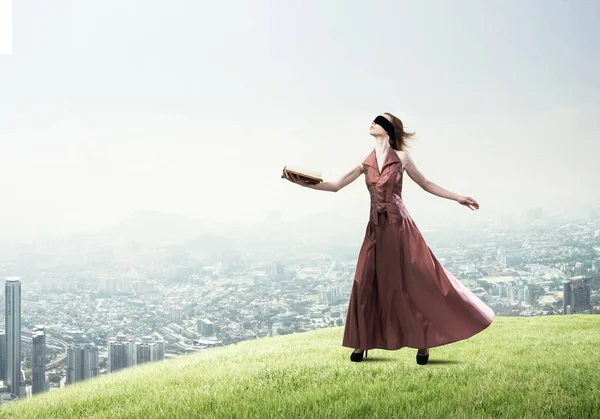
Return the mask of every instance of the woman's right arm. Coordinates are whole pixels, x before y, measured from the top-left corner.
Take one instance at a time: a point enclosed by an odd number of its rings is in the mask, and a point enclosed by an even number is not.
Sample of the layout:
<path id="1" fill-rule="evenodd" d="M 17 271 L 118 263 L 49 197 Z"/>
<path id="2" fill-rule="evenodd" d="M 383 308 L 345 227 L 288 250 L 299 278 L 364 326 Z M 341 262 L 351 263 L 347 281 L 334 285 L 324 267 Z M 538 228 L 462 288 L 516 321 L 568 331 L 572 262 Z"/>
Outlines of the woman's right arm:
<path id="1" fill-rule="evenodd" d="M 306 184 L 305 186 L 309 188 L 319 190 L 333 192 L 337 192 L 357 179 L 363 172 L 363 166 L 361 161 L 337 180 L 329 182 L 330 181 L 326 181 L 316 184 Z"/>

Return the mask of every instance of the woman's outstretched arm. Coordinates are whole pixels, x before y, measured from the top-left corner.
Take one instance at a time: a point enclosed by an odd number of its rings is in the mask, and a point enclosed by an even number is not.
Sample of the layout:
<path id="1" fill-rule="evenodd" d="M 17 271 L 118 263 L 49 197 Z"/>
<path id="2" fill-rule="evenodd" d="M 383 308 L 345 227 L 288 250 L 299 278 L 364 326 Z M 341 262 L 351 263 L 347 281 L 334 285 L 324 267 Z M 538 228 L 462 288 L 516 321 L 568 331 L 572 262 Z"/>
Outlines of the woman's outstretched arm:
<path id="1" fill-rule="evenodd" d="M 305 186 L 313 189 L 333 192 L 337 192 L 357 179 L 363 172 L 362 162 L 357 164 L 338 179 L 334 181 L 327 181 L 316 184 L 308 184 Z"/>
<path id="2" fill-rule="evenodd" d="M 407 173 L 410 177 L 416 183 L 424 190 L 434 195 L 444 198 L 456 201 L 461 196 L 453 192 L 449 191 L 434 183 L 429 180 L 420 172 L 411 156 L 407 153 L 405 153 L 406 158 L 405 169 Z"/>
<path id="3" fill-rule="evenodd" d="M 301 186 L 317 190 L 336 192 L 348 185 L 358 178 L 363 171 L 362 161 L 360 162 L 338 179 L 334 181 L 326 181 L 316 184 L 310 184 L 305 182 L 295 175 L 286 172 L 285 176 L 288 180 Z"/>

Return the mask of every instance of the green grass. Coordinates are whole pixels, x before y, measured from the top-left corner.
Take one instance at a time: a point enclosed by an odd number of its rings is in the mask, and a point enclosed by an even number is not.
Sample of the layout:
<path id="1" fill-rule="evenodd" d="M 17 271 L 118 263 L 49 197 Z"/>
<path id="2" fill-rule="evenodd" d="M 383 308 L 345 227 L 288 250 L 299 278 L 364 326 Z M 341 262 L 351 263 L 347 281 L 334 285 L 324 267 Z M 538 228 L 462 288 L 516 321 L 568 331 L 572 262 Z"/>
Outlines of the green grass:
<path id="1" fill-rule="evenodd" d="M 415 363 L 416 349 L 404 348 L 397 351 L 372 350 L 365 361 L 355 364 L 348 359 L 352 349 L 341 346 L 343 327 L 320 329 L 306 333 L 265 338 L 188 355 L 166 361 L 138 366 L 0 407 L 0 417 L 21 418 L 187 418 L 206 417 L 215 418 L 272 417 L 295 418 L 380 418 L 399 417 L 446 418 L 487 418 L 492 417 L 525 418 L 600 418 L 600 315 L 572 315 L 522 318 L 514 317 L 497 317 L 492 325 L 470 339 L 430 349 L 430 363 L 421 367 Z"/>

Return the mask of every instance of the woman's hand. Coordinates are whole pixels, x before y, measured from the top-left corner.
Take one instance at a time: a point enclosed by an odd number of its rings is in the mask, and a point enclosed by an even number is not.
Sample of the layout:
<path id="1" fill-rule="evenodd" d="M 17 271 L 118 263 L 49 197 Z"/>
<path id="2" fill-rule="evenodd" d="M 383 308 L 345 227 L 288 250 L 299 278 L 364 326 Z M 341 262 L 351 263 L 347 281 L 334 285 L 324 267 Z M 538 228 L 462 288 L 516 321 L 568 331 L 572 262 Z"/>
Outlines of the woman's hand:
<path id="1" fill-rule="evenodd" d="M 459 203 L 466 206 L 470 209 L 472 210 L 479 209 L 479 204 L 472 198 L 468 196 L 460 196 L 455 200 Z"/>
<path id="2" fill-rule="evenodd" d="M 309 183 L 299 177 L 298 175 L 284 171 L 283 177 L 287 179 L 291 182 L 305 187 Z"/>

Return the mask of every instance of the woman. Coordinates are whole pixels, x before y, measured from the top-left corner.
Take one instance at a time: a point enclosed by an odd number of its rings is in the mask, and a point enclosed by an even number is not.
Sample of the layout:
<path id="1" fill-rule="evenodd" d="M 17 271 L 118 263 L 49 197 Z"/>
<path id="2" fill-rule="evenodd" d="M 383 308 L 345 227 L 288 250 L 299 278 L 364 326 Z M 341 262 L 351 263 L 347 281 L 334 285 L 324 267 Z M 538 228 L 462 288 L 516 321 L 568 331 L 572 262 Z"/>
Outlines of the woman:
<path id="1" fill-rule="evenodd" d="M 358 363 L 374 348 L 392 350 L 408 347 L 417 349 L 416 362 L 421 365 L 426 364 L 429 357 L 429 348 L 439 346 L 471 337 L 491 324 L 495 315 L 492 310 L 442 266 L 429 247 L 403 204 L 401 193 L 404 171 L 424 190 L 439 197 L 454 200 L 472 210 L 479 209 L 479 205 L 473 198 L 450 192 L 430 181 L 419 171 L 413 160 L 405 150 L 406 140 L 415 133 L 405 133 L 402 121 L 389 112 L 376 117 L 370 128 L 370 134 L 375 140 L 375 148 L 368 156 L 336 181 L 313 184 L 306 183 L 293 174 L 286 173 L 285 177 L 291 182 L 317 190 L 337 192 L 357 179 L 361 174 L 365 174 L 365 181 L 371 197 L 369 220 L 359 256 L 349 303 L 342 346 L 355 348 L 349 359 Z"/>

